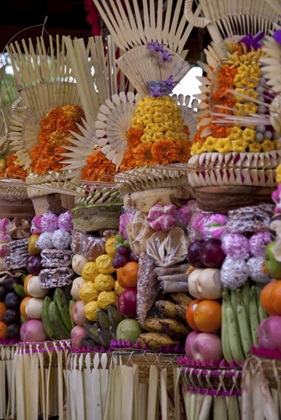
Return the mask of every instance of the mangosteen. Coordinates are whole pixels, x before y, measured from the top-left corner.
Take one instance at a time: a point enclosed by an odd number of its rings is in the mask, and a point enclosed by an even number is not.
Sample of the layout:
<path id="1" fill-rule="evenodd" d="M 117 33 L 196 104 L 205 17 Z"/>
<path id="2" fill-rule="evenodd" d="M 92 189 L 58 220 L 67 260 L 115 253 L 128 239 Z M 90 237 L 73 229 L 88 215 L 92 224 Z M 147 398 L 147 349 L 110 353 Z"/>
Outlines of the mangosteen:
<path id="1" fill-rule="evenodd" d="M 4 302 L 7 308 L 10 309 L 15 309 L 19 308 L 21 302 L 21 298 L 14 292 L 8 292 L 6 296 Z"/>

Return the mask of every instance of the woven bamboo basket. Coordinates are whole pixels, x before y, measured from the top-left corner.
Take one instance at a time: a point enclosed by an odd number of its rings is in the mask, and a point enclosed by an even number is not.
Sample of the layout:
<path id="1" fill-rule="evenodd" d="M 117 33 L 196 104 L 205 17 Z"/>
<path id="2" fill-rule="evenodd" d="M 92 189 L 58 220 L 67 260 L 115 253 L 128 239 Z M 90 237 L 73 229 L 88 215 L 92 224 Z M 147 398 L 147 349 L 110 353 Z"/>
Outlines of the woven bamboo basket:
<path id="1" fill-rule="evenodd" d="M 280 389 L 281 383 L 281 359 L 269 359 L 261 357 L 256 356 L 252 356 L 247 362 L 247 366 L 251 371 L 254 375 L 260 368 L 267 382 L 269 387 L 275 389 Z"/>
<path id="2" fill-rule="evenodd" d="M 25 187 L 5 187 L 0 186 L 0 218 L 8 217 L 6 218 L 15 217 L 19 217 L 27 219 L 31 219 L 35 214 L 32 202 L 28 197 Z"/>

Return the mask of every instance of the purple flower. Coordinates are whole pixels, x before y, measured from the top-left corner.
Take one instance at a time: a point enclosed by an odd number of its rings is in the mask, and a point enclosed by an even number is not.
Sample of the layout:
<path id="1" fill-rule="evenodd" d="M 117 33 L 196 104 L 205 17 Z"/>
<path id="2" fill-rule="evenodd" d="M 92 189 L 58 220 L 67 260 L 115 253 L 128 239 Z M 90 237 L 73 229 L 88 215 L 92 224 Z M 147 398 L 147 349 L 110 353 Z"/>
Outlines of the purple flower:
<path id="1" fill-rule="evenodd" d="M 170 76 L 167 80 L 161 81 L 163 80 L 155 81 L 151 81 L 147 82 L 147 83 L 149 90 L 149 96 L 157 97 L 164 96 L 168 95 L 172 93 L 173 89 L 177 83 L 178 82 L 173 81 L 173 76 Z"/>
<path id="2" fill-rule="evenodd" d="M 251 48 L 251 47 L 255 50 L 259 49 L 261 46 L 262 45 L 258 42 L 261 41 L 265 34 L 263 30 L 256 35 L 254 36 L 251 34 L 250 34 L 242 38 L 239 42 L 240 43 L 244 43 L 246 46 L 249 51 Z"/>
<path id="3" fill-rule="evenodd" d="M 159 53 L 159 60 L 166 62 L 166 61 L 170 62 L 172 59 L 173 54 L 171 54 L 167 51 L 169 50 L 163 50 L 163 53 L 162 51 L 160 55 Z"/>
<path id="4" fill-rule="evenodd" d="M 156 40 L 155 42 L 151 42 L 147 43 L 147 47 L 149 48 L 150 52 L 161 52 L 161 53 L 165 51 L 163 45 L 158 43 Z"/>
<path id="5" fill-rule="evenodd" d="M 281 44 L 281 28 L 280 30 L 276 30 L 273 35 L 274 40 L 278 43 Z"/>

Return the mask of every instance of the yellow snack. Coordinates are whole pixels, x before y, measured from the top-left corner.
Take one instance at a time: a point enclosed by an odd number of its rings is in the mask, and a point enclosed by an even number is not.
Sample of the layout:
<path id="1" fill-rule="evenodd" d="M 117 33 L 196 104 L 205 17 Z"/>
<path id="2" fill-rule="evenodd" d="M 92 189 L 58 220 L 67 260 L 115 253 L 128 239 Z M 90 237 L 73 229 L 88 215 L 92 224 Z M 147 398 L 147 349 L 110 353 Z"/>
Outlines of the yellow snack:
<path id="1" fill-rule="evenodd" d="M 220 138 L 217 140 L 216 149 L 219 153 L 225 154 L 231 152 L 232 150 L 232 144 L 230 139 L 228 138 L 230 137 L 225 137 L 227 138 Z"/>
<path id="2" fill-rule="evenodd" d="M 116 279 L 114 286 L 114 291 L 117 296 L 119 296 L 122 292 L 122 291 L 126 290 L 124 288 L 120 286 L 119 282 Z"/>
<path id="3" fill-rule="evenodd" d="M 95 279 L 94 283 L 93 283 L 96 289 L 100 292 L 105 291 L 109 291 L 113 289 L 115 284 L 115 280 L 112 275 L 108 274 L 99 274 Z"/>
<path id="4" fill-rule="evenodd" d="M 237 69 L 238 74 L 248 75 L 247 74 L 249 73 L 250 69 L 248 65 L 244 64 L 240 66 Z"/>
<path id="5" fill-rule="evenodd" d="M 245 140 L 241 139 L 237 140 L 233 140 L 232 143 L 232 148 L 233 152 L 238 152 L 242 153 L 245 152 L 248 146 L 248 144 Z"/>
<path id="6" fill-rule="evenodd" d="M 116 254 L 117 250 L 115 246 L 115 241 L 116 243 L 115 236 L 114 236 L 107 238 L 105 245 L 105 250 L 106 252 L 109 256 L 114 258 L 114 257 Z"/>
<path id="7" fill-rule="evenodd" d="M 101 291 L 99 295 L 97 301 L 99 308 L 103 309 L 107 309 L 109 305 L 112 305 L 116 306 L 117 296 L 114 291 Z"/>
<path id="8" fill-rule="evenodd" d="M 242 135 L 243 139 L 249 143 L 251 143 L 255 141 L 256 131 L 252 129 L 248 128 L 247 128 L 243 130 L 243 134 Z"/>
<path id="9" fill-rule="evenodd" d="M 84 308 L 85 316 L 89 321 L 96 322 L 98 321 L 98 317 L 97 313 L 100 308 L 99 307 L 97 301 L 91 301 L 86 304 Z"/>
<path id="10" fill-rule="evenodd" d="M 274 145 L 274 149 L 277 150 L 279 150 L 281 147 L 280 140 L 278 139 L 274 139 L 273 141 Z"/>
<path id="11" fill-rule="evenodd" d="M 249 147 L 249 152 L 254 153 L 260 153 L 261 151 L 261 144 L 257 142 L 252 142 L 254 143 L 250 143 L 248 147 Z"/>
<path id="12" fill-rule="evenodd" d="M 279 184 L 281 184 L 281 164 L 279 164 L 276 169 L 276 176 L 275 174 L 276 182 Z"/>
<path id="13" fill-rule="evenodd" d="M 106 274 L 112 274 L 115 270 L 115 269 L 112 265 L 112 257 L 106 254 L 101 254 L 103 255 L 98 256 L 95 261 L 97 269 L 98 269 L 99 273 Z"/>
<path id="14" fill-rule="evenodd" d="M 99 292 L 92 282 L 85 282 L 81 287 L 79 293 L 80 298 L 85 302 L 90 302 L 95 300 L 98 298 Z"/>
<path id="15" fill-rule="evenodd" d="M 84 266 L 82 270 L 82 277 L 86 282 L 91 281 L 89 282 L 94 282 L 95 278 L 99 273 L 95 262 L 87 262 Z"/>
<path id="16" fill-rule="evenodd" d="M 204 143 L 204 147 L 206 148 L 208 152 L 214 152 L 216 148 L 217 138 L 210 136 L 208 136 Z"/>
<path id="17" fill-rule="evenodd" d="M 248 114 L 256 113 L 258 108 L 257 105 L 252 102 L 249 102 L 245 104 L 245 112 Z"/>
<path id="18" fill-rule="evenodd" d="M 243 131 L 240 127 L 236 126 L 235 126 L 230 129 L 230 133 L 228 137 L 232 140 L 239 140 L 242 136 Z"/>
<path id="19" fill-rule="evenodd" d="M 261 145 L 262 151 L 265 152 L 269 152 L 274 150 L 274 144 L 272 140 L 266 139 L 261 143 Z"/>

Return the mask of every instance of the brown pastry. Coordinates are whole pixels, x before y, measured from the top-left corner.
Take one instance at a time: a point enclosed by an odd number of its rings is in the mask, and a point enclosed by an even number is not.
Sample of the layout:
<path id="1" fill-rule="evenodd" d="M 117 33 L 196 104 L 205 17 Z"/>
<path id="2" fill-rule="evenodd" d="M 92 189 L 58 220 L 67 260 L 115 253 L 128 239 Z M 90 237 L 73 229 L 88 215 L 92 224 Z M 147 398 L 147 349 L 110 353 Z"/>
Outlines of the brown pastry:
<path id="1" fill-rule="evenodd" d="M 58 287 L 62 287 L 71 284 L 74 277 L 74 272 L 71 268 L 67 267 L 63 267 L 59 268 L 53 268 L 55 269 L 48 268 L 42 269 L 39 274 L 40 286 L 44 289 L 48 289 Z"/>
<path id="2" fill-rule="evenodd" d="M 71 266 L 73 254 L 74 253 L 70 250 L 50 250 L 46 249 L 41 252 L 41 263 L 42 267 L 46 268 L 50 268 L 63 267 Z"/>

